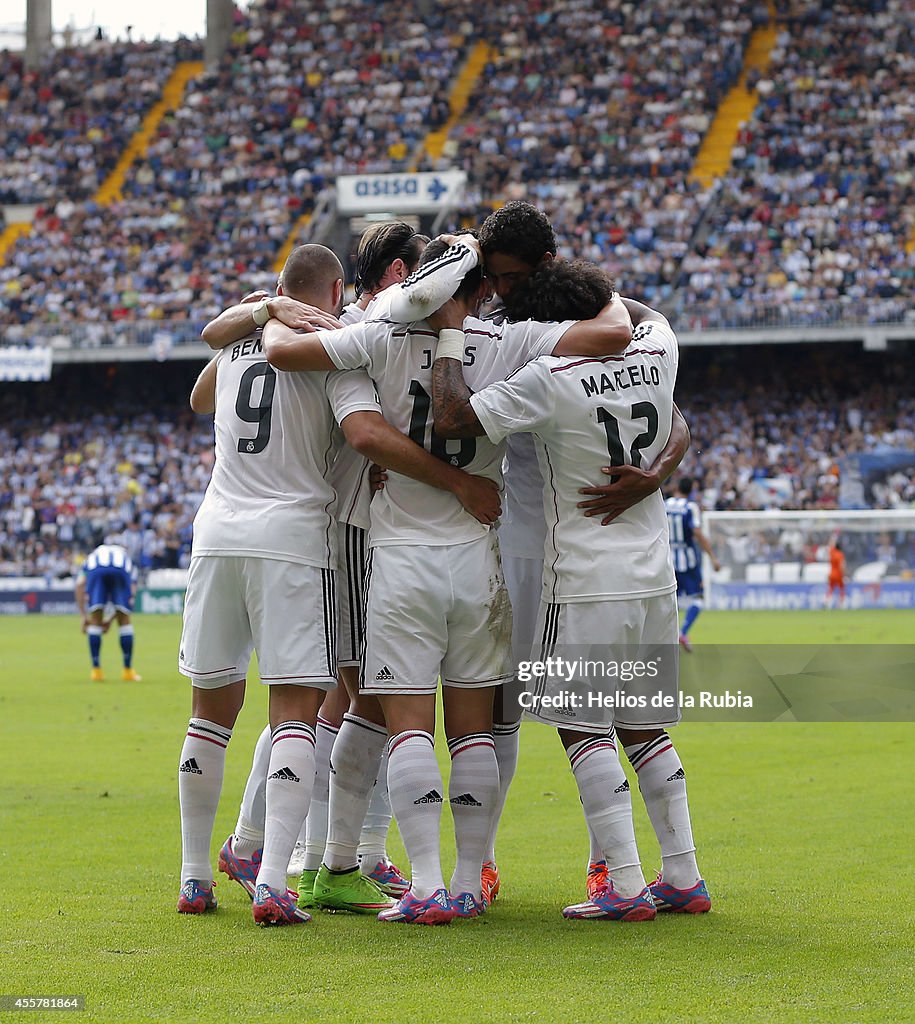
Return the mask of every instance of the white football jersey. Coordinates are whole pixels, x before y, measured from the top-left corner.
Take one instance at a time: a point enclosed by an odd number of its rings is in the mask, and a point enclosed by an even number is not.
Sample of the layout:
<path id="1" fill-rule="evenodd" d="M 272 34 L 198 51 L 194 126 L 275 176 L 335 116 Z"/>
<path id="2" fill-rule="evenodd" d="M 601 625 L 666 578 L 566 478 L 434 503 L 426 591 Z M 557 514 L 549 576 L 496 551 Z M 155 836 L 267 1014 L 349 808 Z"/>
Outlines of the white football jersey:
<path id="1" fill-rule="evenodd" d="M 363 409 L 378 410 L 374 394 L 367 400 L 365 389 L 352 375 L 333 372 L 287 372 L 274 370 L 264 358 L 259 331 L 223 349 L 217 357 L 215 426 L 216 456 L 210 483 L 194 522 L 193 555 L 241 555 L 279 559 L 323 567 L 336 566 L 335 492 L 327 477 L 342 436 L 336 426 L 346 415 Z"/>
<path id="2" fill-rule="evenodd" d="M 337 495 L 336 513 L 338 521 L 367 530 L 370 524 L 369 511 L 371 496 L 369 484 L 369 460 L 354 449 L 343 439 L 330 472 L 330 480 Z M 346 306 L 338 319 L 346 325 L 358 322 L 365 318 L 367 312 L 354 303 Z M 375 395 L 374 385 L 364 370 L 347 371 L 363 379 L 363 386 L 372 390 L 366 392 L 367 397 Z M 376 401 L 375 411 L 382 412 Z"/>
<path id="3" fill-rule="evenodd" d="M 364 367 L 375 382 L 384 415 L 388 422 L 434 455 L 470 473 L 500 481 L 503 446 L 482 438 L 444 441 L 432 429 L 432 366 L 438 335 L 424 322 L 404 325 L 373 318 L 341 330 L 321 333 L 321 341 L 336 366 L 342 369 Z M 463 543 L 485 535 L 489 528 L 476 521 L 449 492 L 441 491 L 395 473 L 390 473 L 386 485 L 372 502 L 370 543 L 374 546 L 400 544 L 447 545 Z M 464 322 L 465 340 L 464 375 L 469 387 L 476 390 L 502 378 L 534 357 L 551 352 L 574 321 L 544 324 L 530 321 L 496 324 L 470 317 Z"/>
<path id="4" fill-rule="evenodd" d="M 490 440 L 497 443 L 513 432 L 531 431 L 536 439 L 538 456 L 545 483 L 542 496 L 547 528 L 544 552 L 543 599 L 549 603 L 653 597 L 675 590 L 665 506 L 659 490 L 634 506 L 605 528 L 598 517 L 586 518 L 578 507 L 579 488 L 603 482 L 602 466 L 630 464 L 648 468 L 669 440 L 679 350 L 673 330 L 659 321 L 645 321 L 636 327 L 631 344 L 623 354 L 600 358 L 546 357 L 527 364 L 509 378 L 472 396 L 471 403 Z"/>
<path id="5" fill-rule="evenodd" d="M 507 436 L 505 461 L 503 466 L 504 488 L 503 514 L 498 529 L 500 548 L 502 555 L 521 558 L 543 559 L 546 528 L 543 506 L 543 481 L 533 435 L 525 432 Z"/>

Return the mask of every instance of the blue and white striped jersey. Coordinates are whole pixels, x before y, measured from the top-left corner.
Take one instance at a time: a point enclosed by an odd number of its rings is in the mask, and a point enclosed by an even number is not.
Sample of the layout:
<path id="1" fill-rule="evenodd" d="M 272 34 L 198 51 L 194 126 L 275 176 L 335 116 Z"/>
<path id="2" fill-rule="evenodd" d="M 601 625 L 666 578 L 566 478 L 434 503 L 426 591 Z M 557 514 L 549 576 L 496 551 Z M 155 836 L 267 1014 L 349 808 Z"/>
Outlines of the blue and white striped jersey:
<path id="1" fill-rule="evenodd" d="M 701 529 L 701 516 L 698 504 L 685 497 L 676 496 L 668 498 L 665 502 L 670 536 L 670 540 L 675 572 L 682 573 L 697 568 L 701 563 L 701 554 L 694 536 L 694 529 Z"/>
<path id="2" fill-rule="evenodd" d="M 117 568 L 122 569 L 133 578 L 134 572 L 133 564 L 126 550 L 122 546 L 102 544 L 92 551 L 86 560 L 83 569 L 86 573 L 99 568 Z"/>

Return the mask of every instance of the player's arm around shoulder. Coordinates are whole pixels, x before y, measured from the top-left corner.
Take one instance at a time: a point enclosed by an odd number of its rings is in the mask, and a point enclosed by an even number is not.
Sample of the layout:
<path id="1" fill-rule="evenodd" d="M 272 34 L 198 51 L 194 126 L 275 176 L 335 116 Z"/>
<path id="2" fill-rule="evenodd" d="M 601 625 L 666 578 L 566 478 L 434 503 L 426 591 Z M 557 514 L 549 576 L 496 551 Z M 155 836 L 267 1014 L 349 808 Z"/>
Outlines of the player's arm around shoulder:
<path id="1" fill-rule="evenodd" d="M 345 367 L 338 367 L 333 360 L 318 333 L 305 333 L 289 327 L 276 319 L 270 319 L 264 327 L 262 337 L 262 347 L 267 361 L 277 369 L 289 371 L 325 371 Z M 329 331 L 321 334 L 339 334 L 343 331 Z"/>
<path id="2" fill-rule="evenodd" d="M 261 328 L 273 317 L 293 330 L 308 332 L 323 329 L 335 329 L 341 326 L 340 321 L 325 311 L 285 295 L 268 297 L 266 292 L 258 291 L 245 296 L 240 303 L 228 308 L 204 326 L 201 336 L 208 346 L 215 350 L 224 348 L 253 334 L 256 330 Z"/>
<path id="3" fill-rule="evenodd" d="M 611 300 L 597 316 L 591 320 L 577 322 L 568 329 L 553 349 L 553 355 L 562 356 L 576 355 L 597 358 L 620 353 L 627 348 L 632 338 L 633 327 L 630 314 L 625 304 L 618 295 L 614 295 Z"/>
<path id="4" fill-rule="evenodd" d="M 398 323 L 410 323 L 425 319 L 437 310 L 455 293 L 465 276 L 482 262 L 482 256 L 479 242 L 470 234 L 438 236 L 450 246 L 441 256 L 420 267 L 401 283 L 392 285 L 378 295 L 371 316 L 382 316 Z"/>

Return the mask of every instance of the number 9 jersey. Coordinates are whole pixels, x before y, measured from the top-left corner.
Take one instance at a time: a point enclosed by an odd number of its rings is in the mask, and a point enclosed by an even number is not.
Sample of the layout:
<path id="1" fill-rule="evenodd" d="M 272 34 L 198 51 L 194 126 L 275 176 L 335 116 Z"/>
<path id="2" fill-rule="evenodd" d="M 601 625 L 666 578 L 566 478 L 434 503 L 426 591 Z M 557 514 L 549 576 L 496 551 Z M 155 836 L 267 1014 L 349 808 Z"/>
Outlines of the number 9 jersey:
<path id="1" fill-rule="evenodd" d="M 381 412 L 372 383 L 364 372 L 286 372 L 273 369 L 263 355 L 260 331 L 220 351 L 216 360 L 215 462 L 210 483 L 194 522 L 193 556 L 239 555 L 276 559 L 327 568 L 336 567 L 335 491 L 326 478 L 343 438 L 337 426 L 348 414 L 359 411 Z"/>

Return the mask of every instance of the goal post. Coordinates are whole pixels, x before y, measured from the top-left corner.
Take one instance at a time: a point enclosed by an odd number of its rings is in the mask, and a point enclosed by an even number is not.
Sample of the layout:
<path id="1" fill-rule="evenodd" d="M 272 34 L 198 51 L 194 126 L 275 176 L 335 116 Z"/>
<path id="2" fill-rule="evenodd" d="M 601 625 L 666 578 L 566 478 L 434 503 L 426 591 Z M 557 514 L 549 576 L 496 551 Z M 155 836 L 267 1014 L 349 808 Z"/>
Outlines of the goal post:
<path id="1" fill-rule="evenodd" d="M 873 608 L 915 609 L 915 510 L 704 511 L 703 528 L 722 569 L 714 573 L 707 555 L 703 557 L 707 607 L 719 610 L 807 610 L 827 608 L 830 545 L 838 539 L 845 557 L 846 592 L 845 607 L 858 609 Z"/>

